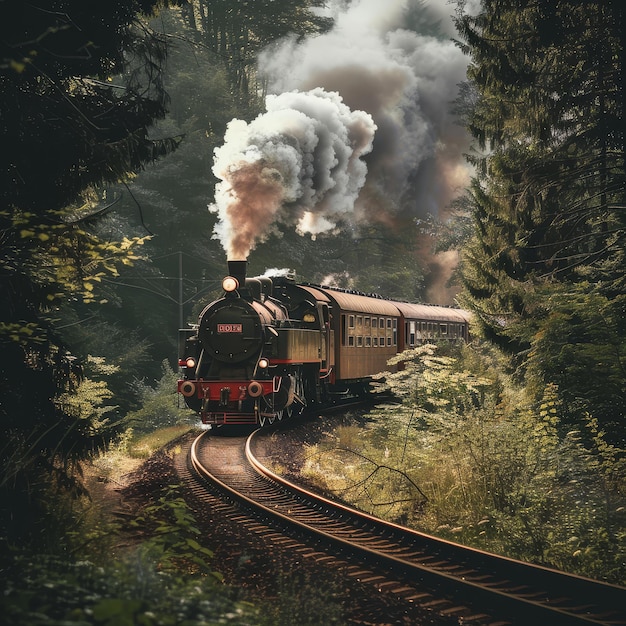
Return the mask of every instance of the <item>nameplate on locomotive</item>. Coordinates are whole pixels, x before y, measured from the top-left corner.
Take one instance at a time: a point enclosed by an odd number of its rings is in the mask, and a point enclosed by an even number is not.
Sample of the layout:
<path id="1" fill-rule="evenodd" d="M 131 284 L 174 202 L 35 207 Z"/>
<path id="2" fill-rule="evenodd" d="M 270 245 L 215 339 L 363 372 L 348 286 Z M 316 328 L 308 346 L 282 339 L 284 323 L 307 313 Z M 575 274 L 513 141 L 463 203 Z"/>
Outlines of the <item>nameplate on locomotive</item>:
<path id="1" fill-rule="evenodd" d="M 242 333 L 242 324 L 217 324 L 217 333 Z"/>

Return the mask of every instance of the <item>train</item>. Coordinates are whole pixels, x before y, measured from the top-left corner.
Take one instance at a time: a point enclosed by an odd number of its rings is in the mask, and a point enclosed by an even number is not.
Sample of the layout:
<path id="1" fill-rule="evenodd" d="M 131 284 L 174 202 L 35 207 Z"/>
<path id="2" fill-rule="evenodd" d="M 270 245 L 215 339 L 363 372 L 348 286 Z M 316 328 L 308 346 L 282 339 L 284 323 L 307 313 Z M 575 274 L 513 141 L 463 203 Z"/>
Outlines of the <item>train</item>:
<path id="1" fill-rule="evenodd" d="M 426 342 L 443 340 L 468 342 L 470 315 L 462 309 L 389 300 L 376 295 L 307 283 L 297 282 L 292 275 L 247 277 L 247 261 L 228 261 L 228 274 L 222 281 L 223 295 L 202 309 L 197 323 L 186 331 L 179 360 L 180 378 L 176 387 L 189 408 L 196 412 L 205 425 L 257 425 L 262 427 L 312 408 L 325 406 L 342 398 L 366 395 L 374 375 L 389 369 L 386 362 L 398 353 Z"/>

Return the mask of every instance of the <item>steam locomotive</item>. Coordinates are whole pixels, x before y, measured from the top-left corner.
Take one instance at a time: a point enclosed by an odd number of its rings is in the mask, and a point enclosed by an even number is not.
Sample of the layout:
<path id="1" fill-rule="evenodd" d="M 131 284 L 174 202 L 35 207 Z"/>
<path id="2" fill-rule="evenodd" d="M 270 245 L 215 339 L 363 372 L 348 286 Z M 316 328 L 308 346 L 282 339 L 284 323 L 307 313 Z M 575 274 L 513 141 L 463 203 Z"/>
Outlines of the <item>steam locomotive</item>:
<path id="1" fill-rule="evenodd" d="M 181 376 L 177 386 L 188 406 L 199 414 L 204 424 L 270 424 L 305 408 L 330 403 L 339 396 L 366 394 L 373 375 L 386 369 L 388 359 L 405 349 L 439 338 L 455 341 L 468 340 L 469 315 L 464 310 L 386 300 L 376 296 L 310 284 L 300 284 L 288 276 L 246 278 L 247 261 L 228 261 L 229 274 L 222 281 L 224 295 L 204 308 L 184 343 L 184 352 L 179 361 Z"/>

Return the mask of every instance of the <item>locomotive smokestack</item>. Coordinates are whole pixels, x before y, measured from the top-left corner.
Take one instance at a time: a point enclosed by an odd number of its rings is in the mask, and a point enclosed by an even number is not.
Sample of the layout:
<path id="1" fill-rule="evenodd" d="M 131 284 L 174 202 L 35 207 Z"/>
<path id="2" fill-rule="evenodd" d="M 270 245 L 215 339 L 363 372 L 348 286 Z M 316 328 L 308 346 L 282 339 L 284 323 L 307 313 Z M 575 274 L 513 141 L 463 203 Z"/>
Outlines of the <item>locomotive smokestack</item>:
<path id="1" fill-rule="evenodd" d="M 245 288 L 247 268 L 248 260 L 228 260 L 228 271 L 229 275 L 237 279 L 241 289 Z"/>

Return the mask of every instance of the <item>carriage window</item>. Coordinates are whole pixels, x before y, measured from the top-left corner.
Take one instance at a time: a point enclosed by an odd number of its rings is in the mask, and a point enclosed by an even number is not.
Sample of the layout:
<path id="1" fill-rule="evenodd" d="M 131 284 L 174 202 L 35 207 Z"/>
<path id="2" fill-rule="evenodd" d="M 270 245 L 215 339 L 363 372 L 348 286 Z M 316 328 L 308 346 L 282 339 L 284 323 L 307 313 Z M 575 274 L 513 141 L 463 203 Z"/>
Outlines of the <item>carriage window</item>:
<path id="1" fill-rule="evenodd" d="M 372 339 L 374 348 L 375 347 L 378 347 L 378 337 L 376 336 L 375 335 Z"/>
<path id="2" fill-rule="evenodd" d="M 357 326 L 362 326 L 363 320 L 362 316 L 357 316 L 356 320 Z"/>
<path id="3" fill-rule="evenodd" d="M 354 315 L 349 315 L 349 326 L 350 328 L 354 328 L 355 324 L 355 319 Z"/>
<path id="4" fill-rule="evenodd" d="M 409 331 L 409 338 L 408 336 L 409 341 L 408 342 L 411 346 L 415 345 L 416 337 L 416 322 L 412 321 L 408 323 Z"/>
<path id="5" fill-rule="evenodd" d="M 362 347 L 363 345 L 363 337 L 361 336 L 357 336 L 357 347 Z"/>
<path id="6" fill-rule="evenodd" d="M 373 328 L 377 328 L 378 326 L 378 318 L 372 318 L 371 323 L 371 327 Z"/>
<path id="7" fill-rule="evenodd" d="M 386 325 L 388 329 L 390 329 L 392 325 L 392 321 L 391 318 L 389 318 L 387 319 L 387 323 Z"/>
<path id="8" fill-rule="evenodd" d="M 446 324 L 440 324 L 439 327 L 439 331 L 441 335 L 447 335 L 448 331 L 448 325 Z"/>
<path id="9" fill-rule="evenodd" d="M 371 337 L 369 336 L 365 336 L 365 346 L 367 347 L 371 347 Z"/>
<path id="10" fill-rule="evenodd" d="M 370 326 L 370 317 L 365 317 L 364 320 L 364 324 L 366 328 L 369 328 Z"/>
<path id="11" fill-rule="evenodd" d="M 384 329 L 385 327 L 385 323 L 384 318 L 380 318 L 379 323 L 379 327 L 380 329 Z"/>
<path id="12" fill-rule="evenodd" d="M 397 319 L 393 319 L 393 345 L 397 345 Z"/>
<path id="13" fill-rule="evenodd" d="M 349 336 L 348 339 L 348 346 L 350 347 L 354 347 L 354 336 Z"/>
<path id="14" fill-rule="evenodd" d="M 392 339 L 391 337 L 387 337 L 387 346 L 391 346 L 392 344 Z"/>

